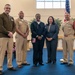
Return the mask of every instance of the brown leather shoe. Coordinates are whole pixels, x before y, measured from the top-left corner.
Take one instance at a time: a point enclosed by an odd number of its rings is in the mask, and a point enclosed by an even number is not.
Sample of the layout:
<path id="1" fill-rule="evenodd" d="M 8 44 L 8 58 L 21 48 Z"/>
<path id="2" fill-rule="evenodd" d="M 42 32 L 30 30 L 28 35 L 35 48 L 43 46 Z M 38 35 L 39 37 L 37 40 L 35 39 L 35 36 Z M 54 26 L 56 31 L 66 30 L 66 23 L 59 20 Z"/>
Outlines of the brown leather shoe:
<path id="1" fill-rule="evenodd" d="M 18 68 L 22 68 L 22 65 L 18 65 Z"/>
<path id="2" fill-rule="evenodd" d="M 10 68 L 8 68 L 8 70 L 15 71 L 17 70 L 13 67 Z"/>
<path id="3" fill-rule="evenodd" d="M 0 69 L 0 75 L 3 75 L 3 73 Z"/>

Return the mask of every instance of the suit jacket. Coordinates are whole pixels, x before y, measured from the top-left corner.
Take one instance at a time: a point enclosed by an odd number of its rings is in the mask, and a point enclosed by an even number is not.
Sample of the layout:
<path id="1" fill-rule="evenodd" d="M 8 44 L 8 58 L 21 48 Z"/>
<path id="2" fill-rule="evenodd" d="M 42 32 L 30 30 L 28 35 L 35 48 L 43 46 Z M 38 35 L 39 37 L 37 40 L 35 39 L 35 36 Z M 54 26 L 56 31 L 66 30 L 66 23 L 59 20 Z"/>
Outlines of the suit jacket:
<path id="1" fill-rule="evenodd" d="M 6 13 L 2 13 L 1 15 L 0 13 L 0 38 L 3 37 L 10 37 L 8 35 L 8 31 L 11 31 L 13 34 L 15 32 L 16 26 L 14 20 L 14 18 L 5 14 Z"/>
<path id="2" fill-rule="evenodd" d="M 46 32 L 45 28 L 45 24 L 43 22 L 39 22 L 41 23 L 39 24 L 35 21 L 31 23 L 31 28 L 32 38 L 36 38 L 38 36 L 36 35 L 41 36 L 43 35 L 44 38 L 45 35 L 45 30 Z"/>
<path id="3" fill-rule="evenodd" d="M 49 25 L 47 23 L 46 28 L 46 37 L 53 38 L 53 39 L 57 39 L 58 37 L 59 30 L 58 25 L 54 24 L 56 25 L 52 25 L 50 26 L 50 30 L 48 32 Z"/>

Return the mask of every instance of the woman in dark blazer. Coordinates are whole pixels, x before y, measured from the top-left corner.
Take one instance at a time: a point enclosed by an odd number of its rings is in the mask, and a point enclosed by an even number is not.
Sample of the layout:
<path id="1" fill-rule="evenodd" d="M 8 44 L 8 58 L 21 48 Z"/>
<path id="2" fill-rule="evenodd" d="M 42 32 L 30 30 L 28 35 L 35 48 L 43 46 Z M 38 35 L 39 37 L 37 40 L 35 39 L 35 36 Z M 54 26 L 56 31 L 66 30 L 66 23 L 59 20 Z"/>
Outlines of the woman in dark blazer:
<path id="1" fill-rule="evenodd" d="M 55 22 L 53 17 L 51 15 L 48 19 L 48 24 L 46 24 L 46 43 L 48 54 L 48 59 L 47 63 L 54 63 L 52 64 L 56 63 L 56 53 L 58 41 L 58 36 L 59 30 L 58 26 Z"/>

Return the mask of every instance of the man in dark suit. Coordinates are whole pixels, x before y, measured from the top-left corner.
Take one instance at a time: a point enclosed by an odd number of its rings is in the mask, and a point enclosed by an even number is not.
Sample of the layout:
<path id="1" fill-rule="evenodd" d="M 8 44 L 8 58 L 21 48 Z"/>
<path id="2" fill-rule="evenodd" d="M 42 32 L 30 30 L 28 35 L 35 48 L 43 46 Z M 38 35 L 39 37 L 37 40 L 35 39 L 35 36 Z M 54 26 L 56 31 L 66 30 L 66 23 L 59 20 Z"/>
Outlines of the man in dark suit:
<path id="1" fill-rule="evenodd" d="M 41 17 L 41 15 L 40 14 L 36 14 L 35 16 L 36 20 L 31 23 L 31 29 L 32 37 L 33 51 L 33 62 L 34 66 L 37 66 L 38 62 L 39 64 L 40 65 L 44 65 L 43 62 L 42 58 L 43 52 L 44 40 L 45 36 L 44 38 L 45 34 L 45 27 L 44 23 L 40 21 Z"/>

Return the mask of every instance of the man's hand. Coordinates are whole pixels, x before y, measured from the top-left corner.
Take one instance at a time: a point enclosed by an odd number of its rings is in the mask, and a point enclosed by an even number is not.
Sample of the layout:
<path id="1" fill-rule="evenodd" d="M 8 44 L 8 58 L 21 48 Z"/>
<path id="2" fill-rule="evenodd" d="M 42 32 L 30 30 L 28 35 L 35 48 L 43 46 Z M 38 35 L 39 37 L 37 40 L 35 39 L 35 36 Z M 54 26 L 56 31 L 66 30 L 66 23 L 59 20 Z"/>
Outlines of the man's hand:
<path id="1" fill-rule="evenodd" d="M 43 38 L 40 36 L 38 36 L 38 39 L 41 40 Z"/>
<path id="2" fill-rule="evenodd" d="M 46 37 L 47 40 L 50 41 L 53 39 L 51 38 Z"/>
<path id="3" fill-rule="evenodd" d="M 24 33 L 23 36 L 23 38 L 27 38 L 28 34 L 27 36 L 27 33 Z"/>
<path id="4" fill-rule="evenodd" d="M 13 38 L 13 33 L 9 31 L 8 37 L 9 36 L 11 38 Z"/>
<path id="5" fill-rule="evenodd" d="M 63 35 L 66 37 L 68 37 L 68 35 Z"/>

